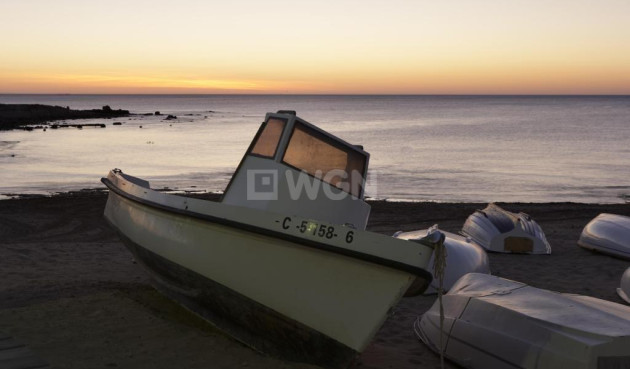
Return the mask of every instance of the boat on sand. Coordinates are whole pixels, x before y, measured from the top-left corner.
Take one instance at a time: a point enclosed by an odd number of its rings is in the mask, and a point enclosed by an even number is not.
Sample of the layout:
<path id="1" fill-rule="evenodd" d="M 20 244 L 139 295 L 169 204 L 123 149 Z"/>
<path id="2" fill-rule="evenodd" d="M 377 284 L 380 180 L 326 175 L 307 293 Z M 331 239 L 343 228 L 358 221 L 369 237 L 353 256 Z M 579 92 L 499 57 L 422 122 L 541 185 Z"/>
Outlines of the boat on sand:
<path id="1" fill-rule="evenodd" d="M 602 213 L 589 222 L 584 228 L 578 241 L 578 245 L 587 249 L 630 260 L 630 217 L 614 214 Z"/>
<path id="2" fill-rule="evenodd" d="M 440 324 L 439 301 L 414 323 L 415 334 L 429 347 L 438 353 L 443 346 L 445 357 L 467 368 L 535 368 L 539 369 L 566 368 L 585 369 L 630 368 L 630 307 L 607 301 L 585 296 L 562 294 L 535 288 L 521 283 L 484 274 L 470 273 L 461 278 L 443 298 L 444 315 L 442 340 L 440 344 Z"/>
<path id="3" fill-rule="evenodd" d="M 444 271 L 443 285 L 442 287 L 444 292 L 448 291 L 459 278 L 468 273 L 481 273 L 490 274 L 490 267 L 488 257 L 484 249 L 469 238 L 462 237 L 462 236 L 438 229 L 437 225 L 428 229 L 406 232 L 397 232 L 394 237 L 407 240 L 414 240 L 419 241 L 437 232 L 444 234 L 445 238 L 444 245 L 446 252 L 446 265 Z M 434 277 L 432 282 L 425 292 L 425 294 L 437 293 L 439 284 L 432 267 L 431 270 Z M 434 259 L 433 254 L 429 265 L 433 267 Z"/>
<path id="4" fill-rule="evenodd" d="M 237 339 L 262 352 L 294 361 L 309 363 L 329 368 L 346 368 L 367 345 L 401 297 L 423 293 L 431 281 L 431 273 L 427 269 L 435 244 L 408 241 L 365 231 L 370 208 L 363 198 L 369 155 L 362 147 L 350 144 L 297 117 L 294 111 L 280 111 L 268 114 L 230 181 L 221 201 L 215 202 L 163 193 L 151 189 L 149 182 L 114 169 L 102 181 L 110 189 L 104 216 L 138 260 L 152 275 L 157 289 L 211 322 Z"/>
<path id="5" fill-rule="evenodd" d="M 513 213 L 505 210 L 491 202 L 485 209 L 476 211 L 467 218 L 461 232 L 464 235 L 469 237 L 488 251 L 504 253 L 550 254 L 551 248 L 540 226 L 528 215 L 524 213 Z"/>

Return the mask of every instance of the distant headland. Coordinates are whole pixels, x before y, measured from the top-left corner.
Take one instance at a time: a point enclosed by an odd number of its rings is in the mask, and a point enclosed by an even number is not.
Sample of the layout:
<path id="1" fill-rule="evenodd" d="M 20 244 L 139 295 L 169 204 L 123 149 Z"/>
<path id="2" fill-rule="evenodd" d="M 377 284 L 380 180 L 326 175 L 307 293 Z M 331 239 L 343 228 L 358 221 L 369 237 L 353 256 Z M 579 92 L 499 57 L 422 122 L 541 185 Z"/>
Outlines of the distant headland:
<path id="1" fill-rule="evenodd" d="M 73 110 L 68 107 L 54 106 L 38 104 L 0 104 L 0 130 L 7 130 L 19 128 L 26 125 L 37 124 L 59 120 L 82 119 L 107 118 L 121 117 L 130 115 L 130 111 L 121 109 L 115 110 L 106 105 L 102 109 L 80 110 Z"/>

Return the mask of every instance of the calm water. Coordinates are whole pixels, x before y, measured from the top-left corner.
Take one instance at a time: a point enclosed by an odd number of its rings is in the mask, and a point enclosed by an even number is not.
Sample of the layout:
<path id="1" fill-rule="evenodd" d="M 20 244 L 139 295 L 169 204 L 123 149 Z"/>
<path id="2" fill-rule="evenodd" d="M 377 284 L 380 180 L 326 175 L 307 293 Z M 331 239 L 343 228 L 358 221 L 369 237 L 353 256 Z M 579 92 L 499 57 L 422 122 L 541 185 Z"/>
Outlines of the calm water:
<path id="1" fill-rule="evenodd" d="M 0 95 L 0 103 L 37 103 L 66 106 L 78 109 L 97 108 L 108 105 L 138 113 L 159 112 L 178 115 L 178 121 L 163 121 L 163 117 L 141 116 L 119 119 L 89 121 L 108 123 L 105 129 L 94 128 L 0 132 L 0 193 L 38 193 L 102 187 L 99 181 L 111 169 L 117 167 L 130 174 L 149 179 L 154 187 L 216 191 L 224 188 L 267 111 L 295 109 L 301 117 L 353 143 L 362 144 L 371 155 L 369 195 L 380 198 L 439 201 L 517 201 L 534 202 L 565 201 L 607 203 L 630 201 L 630 97 L 561 97 L 384 96 L 253 96 L 197 95 L 190 96 L 60 95 Z M 121 126 L 110 125 L 115 121 L 123 122 Z"/>

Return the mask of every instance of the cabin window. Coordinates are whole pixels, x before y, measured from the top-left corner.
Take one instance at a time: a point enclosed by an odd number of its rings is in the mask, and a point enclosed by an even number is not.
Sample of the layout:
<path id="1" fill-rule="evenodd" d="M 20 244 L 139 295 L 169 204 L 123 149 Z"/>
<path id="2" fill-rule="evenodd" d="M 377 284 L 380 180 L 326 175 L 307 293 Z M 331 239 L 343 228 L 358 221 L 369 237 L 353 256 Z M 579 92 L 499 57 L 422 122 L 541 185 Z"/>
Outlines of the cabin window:
<path id="1" fill-rule="evenodd" d="M 282 134 L 286 122 L 280 119 L 270 118 L 265 124 L 265 125 L 257 139 L 250 153 L 256 155 L 271 158 L 275 156 L 280 138 Z"/>
<path id="2" fill-rule="evenodd" d="M 294 129 L 283 158 L 283 162 L 347 192 L 356 197 L 361 197 L 366 158 L 363 154 L 332 139 L 302 124 L 296 123 Z"/>

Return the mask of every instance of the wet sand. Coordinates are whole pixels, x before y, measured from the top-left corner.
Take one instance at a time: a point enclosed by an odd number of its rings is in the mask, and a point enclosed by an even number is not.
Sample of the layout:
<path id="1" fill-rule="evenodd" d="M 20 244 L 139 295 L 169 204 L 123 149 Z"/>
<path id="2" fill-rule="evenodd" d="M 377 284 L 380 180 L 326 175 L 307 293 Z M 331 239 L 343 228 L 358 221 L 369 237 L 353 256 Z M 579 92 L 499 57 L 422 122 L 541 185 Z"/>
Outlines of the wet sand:
<path id="1" fill-rule="evenodd" d="M 307 365 L 282 361 L 262 355 L 231 339 L 153 290 L 145 273 L 103 220 L 102 214 L 106 200 L 106 193 L 85 191 L 52 197 L 0 201 L 0 331 L 19 339 L 55 368 L 314 368 Z M 582 294 L 622 303 L 614 291 L 630 262 L 590 252 L 576 246 L 582 227 L 601 212 L 630 215 L 630 205 L 557 204 L 500 204 L 509 210 L 527 212 L 542 226 L 553 249 L 553 255 L 512 255 L 490 254 L 492 274 L 556 291 Z M 353 368 L 439 368 L 439 358 L 415 338 L 411 328 L 413 321 L 433 304 L 436 296 L 421 296 L 402 300 L 367 349 L 358 359 Z M 373 202 L 369 230 L 386 234 L 429 227 L 437 222 L 443 230 L 458 232 L 469 213 L 487 204 L 454 204 Z"/>

